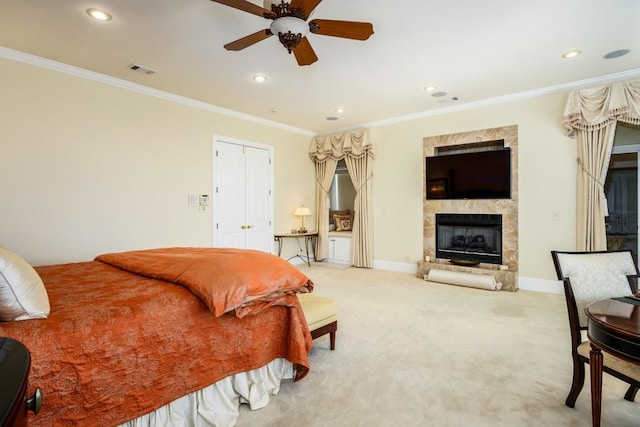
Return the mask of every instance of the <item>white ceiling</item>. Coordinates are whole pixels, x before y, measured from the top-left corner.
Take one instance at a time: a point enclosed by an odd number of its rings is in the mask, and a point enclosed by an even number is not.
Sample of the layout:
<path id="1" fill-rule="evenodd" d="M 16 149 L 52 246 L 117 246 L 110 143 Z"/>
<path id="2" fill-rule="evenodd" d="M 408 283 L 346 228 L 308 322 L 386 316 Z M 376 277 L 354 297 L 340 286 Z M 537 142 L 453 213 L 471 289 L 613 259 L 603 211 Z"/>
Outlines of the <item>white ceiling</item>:
<path id="1" fill-rule="evenodd" d="M 318 133 L 433 113 L 435 109 L 451 108 L 517 94 L 545 92 L 555 87 L 573 87 L 582 83 L 631 76 L 640 76 L 640 0 L 542 0 L 523 2 L 511 0 L 404 0 L 400 1 L 342 0 L 323 0 L 310 18 L 372 22 L 375 33 L 365 42 L 310 34 L 308 38 L 320 60 L 301 68 L 273 36 L 239 52 L 226 51 L 222 45 L 270 26 L 269 20 L 207 0 L 1 0 L 0 5 L 0 46 L 46 58 L 311 132 Z M 89 18 L 85 10 L 91 7 L 104 8 L 114 16 L 110 22 L 98 22 Z M 127 69 L 132 62 L 157 71 L 154 75 L 136 73 Z M 445 102 L 423 90 L 433 84 L 446 93 Z M 602 56 L 618 49 L 631 49 L 629 55 L 607 60 Z M 561 54 L 571 49 L 581 49 L 584 53 L 572 60 L 562 59 Z M 270 78 L 266 84 L 256 84 L 250 77 L 258 72 Z M 347 109 L 342 115 L 335 112 L 337 106 Z M 328 116 L 338 116 L 338 121 L 327 121 Z"/>

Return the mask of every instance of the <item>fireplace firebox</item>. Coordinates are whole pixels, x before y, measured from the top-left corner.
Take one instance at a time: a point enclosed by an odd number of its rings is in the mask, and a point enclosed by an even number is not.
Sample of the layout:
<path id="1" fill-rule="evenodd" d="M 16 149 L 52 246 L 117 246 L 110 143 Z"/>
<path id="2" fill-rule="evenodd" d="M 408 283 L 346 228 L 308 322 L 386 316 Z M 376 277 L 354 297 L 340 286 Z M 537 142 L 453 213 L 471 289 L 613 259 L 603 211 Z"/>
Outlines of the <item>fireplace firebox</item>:
<path id="1" fill-rule="evenodd" d="M 450 259 L 454 262 L 466 263 L 470 264 L 477 263 L 502 264 L 502 214 L 462 214 L 444 213 L 435 215 L 435 222 L 436 258 Z"/>

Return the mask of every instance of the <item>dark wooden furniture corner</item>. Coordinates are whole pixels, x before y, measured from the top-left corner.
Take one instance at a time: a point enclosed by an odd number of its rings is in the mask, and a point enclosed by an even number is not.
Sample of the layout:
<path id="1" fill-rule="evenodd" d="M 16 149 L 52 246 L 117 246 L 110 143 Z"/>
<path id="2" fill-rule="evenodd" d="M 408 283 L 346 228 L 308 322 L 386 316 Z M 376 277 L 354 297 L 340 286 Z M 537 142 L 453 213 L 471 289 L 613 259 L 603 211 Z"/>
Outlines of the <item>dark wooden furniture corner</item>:
<path id="1" fill-rule="evenodd" d="M 615 299 L 601 301 L 591 304 L 586 310 L 588 321 L 588 336 L 591 342 L 590 363 L 592 407 L 592 425 L 596 427 L 600 426 L 602 396 L 603 350 L 622 359 L 635 364 L 640 364 L 640 306 L 633 302 L 626 302 Z M 620 313 L 625 313 L 624 317 Z"/>
<path id="2" fill-rule="evenodd" d="M 0 337 L 0 427 L 20 427 L 27 426 L 27 411 L 32 410 L 37 413 L 41 405 L 42 399 L 39 389 L 32 399 L 27 398 L 28 377 L 30 368 L 30 354 L 27 348 L 20 342 L 9 338 Z"/>

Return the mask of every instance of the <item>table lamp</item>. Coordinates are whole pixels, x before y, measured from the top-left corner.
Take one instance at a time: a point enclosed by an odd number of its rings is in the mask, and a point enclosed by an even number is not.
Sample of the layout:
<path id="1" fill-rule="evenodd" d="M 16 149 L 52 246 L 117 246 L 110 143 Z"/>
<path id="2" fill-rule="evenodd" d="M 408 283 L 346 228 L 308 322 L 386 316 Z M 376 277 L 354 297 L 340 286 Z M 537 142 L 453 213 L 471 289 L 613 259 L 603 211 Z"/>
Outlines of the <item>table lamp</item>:
<path id="1" fill-rule="evenodd" d="M 303 205 L 297 207 L 294 212 L 294 215 L 299 216 L 300 216 L 301 220 L 301 226 L 299 230 L 297 231 L 300 233 L 306 233 L 307 231 L 305 227 L 304 220 L 305 216 L 310 216 L 311 212 L 309 208 Z"/>

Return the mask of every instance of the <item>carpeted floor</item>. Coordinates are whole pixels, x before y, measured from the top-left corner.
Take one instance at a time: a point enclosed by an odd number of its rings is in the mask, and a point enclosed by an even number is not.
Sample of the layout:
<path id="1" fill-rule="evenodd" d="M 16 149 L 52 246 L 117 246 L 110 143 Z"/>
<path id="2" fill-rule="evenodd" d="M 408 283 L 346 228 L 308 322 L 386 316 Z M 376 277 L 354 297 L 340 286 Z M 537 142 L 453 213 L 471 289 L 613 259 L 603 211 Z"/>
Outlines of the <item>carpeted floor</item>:
<path id="1" fill-rule="evenodd" d="M 251 411 L 243 404 L 237 427 L 260 426 L 315 426 L 591 426 L 590 386 L 588 377 L 574 409 L 566 407 L 564 403 L 571 381 L 570 337 L 563 296 L 534 292 L 495 292 L 426 282 L 408 274 L 376 270 L 350 268 L 341 270 L 299 266 L 315 283 L 315 294 L 335 298 L 338 304 L 339 320 L 336 351 L 329 351 L 328 336 L 316 340 L 310 356 L 311 372 L 300 383 L 284 382 L 279 393 L 263 410 Z M 625 384 L 605 374 L 603 391 L 602 426 L 640 426 L 640 404 L 624 401 Z"/>

